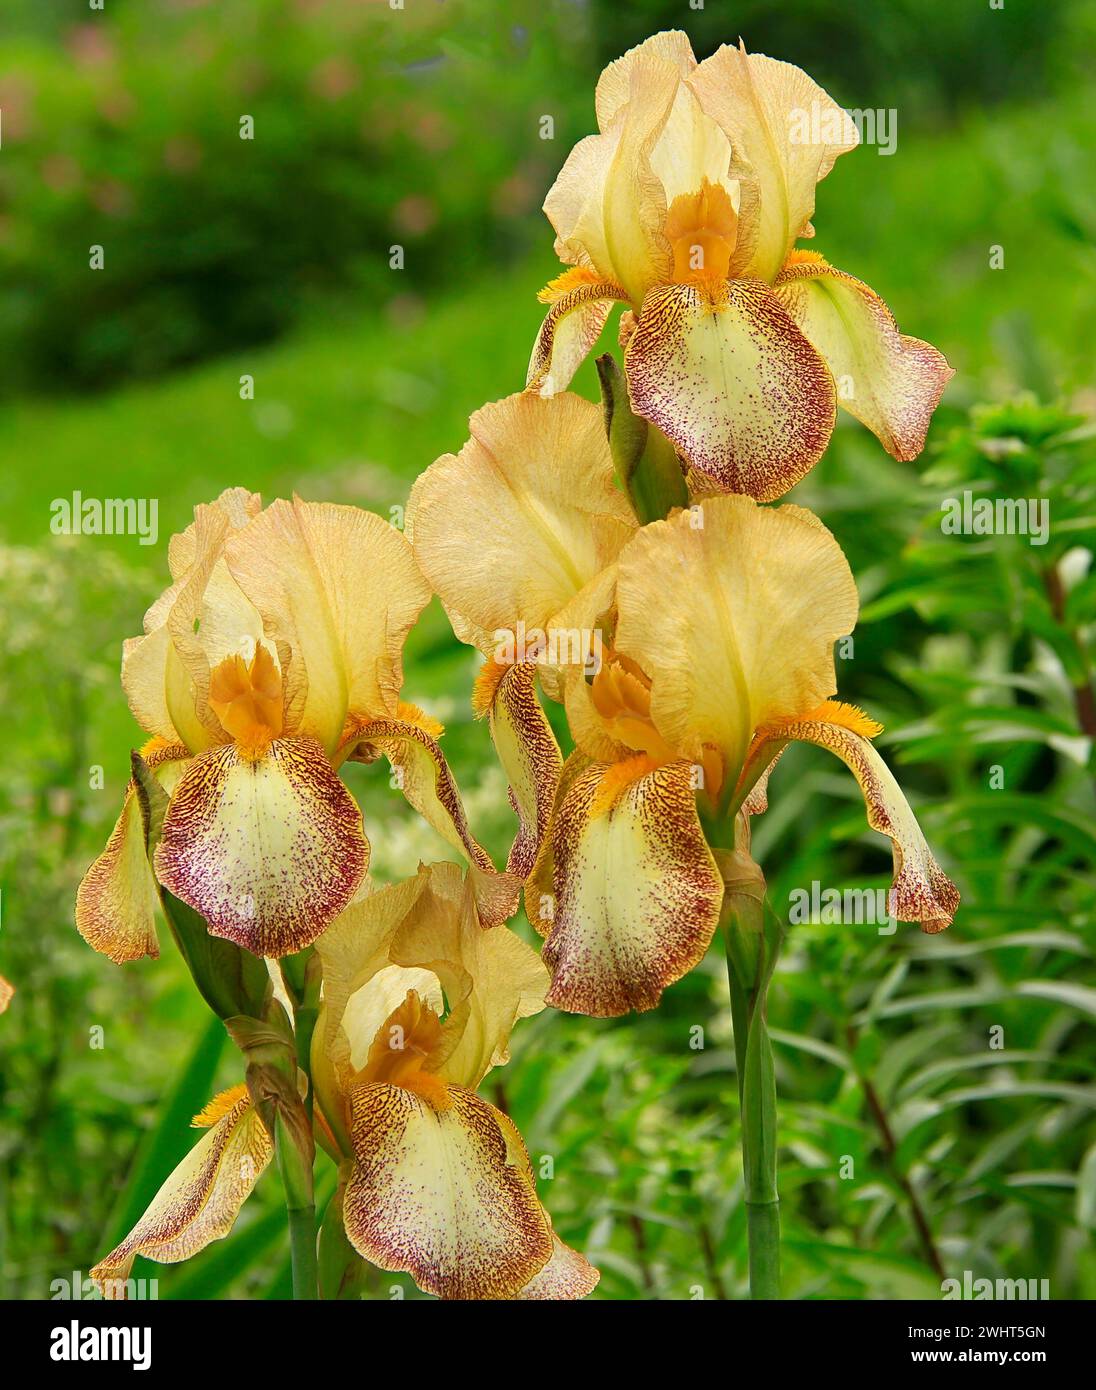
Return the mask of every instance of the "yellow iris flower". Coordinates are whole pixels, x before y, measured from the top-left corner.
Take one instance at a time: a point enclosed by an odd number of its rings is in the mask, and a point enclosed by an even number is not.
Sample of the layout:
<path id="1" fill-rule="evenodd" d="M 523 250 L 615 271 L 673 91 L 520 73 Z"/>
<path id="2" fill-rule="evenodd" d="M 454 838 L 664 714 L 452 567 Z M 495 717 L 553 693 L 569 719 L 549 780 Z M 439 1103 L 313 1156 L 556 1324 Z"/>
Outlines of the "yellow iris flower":
<path id="1" fill-rule="evenodd" d="M 598 407 L 571 395 L 544 398 L 524 393 L 480 410 L 471 420 L 472 438 L 459 455 L 439 459 L 416 483 L 408 511 L 416 559 L 464 638 L 488 655 L 474 699 L 487 716 L 523 825 L 509 866 L 526 877 L 526 911 L 546 940 L 543 955 L 553 974 L 548 1003 L 600 1017 L 656 1006 L 663 989 L 702 959 L 719 918 L 724 892 L 722 853 L 710 850 L 697 806 L 715 821 L 762 811 L 768 771 L 789 739 L 817 743 L 846 761 L 864 792 L 870 825 L 892 838 L 894 855 L 891 913 L 936 932 L 951 922 L 959 896 L 932 856 L 903 794 L 870 741 L 880 726 L 831 698 L 836 689 L 832 644 L 853 631 L 858 611 L 857 590 L 843 553 L 823 523 L 802 507 L 765 508 L 746 496 L 718 496 L 641 528 L 613 484 L 613 467 Z M 547 693 L 563 702 L 577 750 L 565 764 L 533 690 L 537 673 Z M 548 660 L 500 661 L 500 638 L 521 628 L 546 631 Z"/>
<path id="2" fill-rule="evenodd" d="M 151 737 L 142 757 L 171 796 L 151 874 L 146 857 L 140 805 L 132 781 L 108 846 L 84 876 L 77 897 L 76 924 L 89 943 L 118 962 L 156 954 L 157 881 L 206 919 L 211 932 L 263 956 L 282 956 L 310 944 L 350 901 L 367 869 L 369 854 L 361 813 L 336 771 L 347 758 L 369 761 L 383 753 L 398 769 L 406 798 L 471 862 L 488 922 L 506 920 L 515 889 L 470 835 L 453 782 L 435 739 L 441 728 L 400 699 L 403 643 L 430 594 L 405 538 L 378 516 L 353 507 L 278 500 L 264 510 L 258 496 L 238 487 L 195 509 L 194 523 L 169 543 L 171 585 L 147 612 L 144 633 L 124 645 L 122 681 L 135 719 Z"/>
<path id="3" fill-rule="evenodd" d="M 798 238 L 811 237 L 816 185 L 859 139 L 851 119 L 800 68 L 726 45 L 698 65 L 685 34 L 671 31 L 649 39 L 606 68 L 596 88 L 598 131 L 575 146 L 544 204 L 560 259 L 572 267 L 541 292 L 550 307 L 532 353 L 527 386 L 545 396 L 562 392 L 602 331 L 614 300 L 629 304 L 620 329 L 633 408 L 667 435 L 683 459 L 719 489 L 771 501 L 790 489 L 819 460 L 832 432 L 838 402 L 874 432 L 891 455 L 906 461 L 919 455 L 932 414 L 953 371 L 935 347 L 900 333 L 887 306 L 870 288 L 811 252 L 793 249 Z"/>
<path id="4" fill-rule="evenodd" d="M 557 1237 L 536 1193 L 529 1157 L 512 1120 L 475 1093 L 489 1069 L 506 1062 L 514 1023 L 543 1009 L 549 977 L 538 956 L 505 926 L 483 929 L 473 886 L 453 863 L 421 868 L 416 878 L 372 891 L 367 883 L 316 944 L 323 963 L 324 994 L 312 1048 L 316 1137 L 340 1166 L 340 1202 L 347 1238 L 362 1256 L 384 1270 L 408 1272 L 424 1291 L 449 1299 L 576 1299 L 592 1291 L 599 1272 Z M 133 1230 L 91 1273 L 107 1295 L 118 1295 L 137 1253 L 166 1264 L 187 1258 L 230 1231 L 239 1210 L 272 1155 L 272 1142 L 242 1085 L 216 1098 L 194 1121 L 208 1131 L 170 1177 Z"/>

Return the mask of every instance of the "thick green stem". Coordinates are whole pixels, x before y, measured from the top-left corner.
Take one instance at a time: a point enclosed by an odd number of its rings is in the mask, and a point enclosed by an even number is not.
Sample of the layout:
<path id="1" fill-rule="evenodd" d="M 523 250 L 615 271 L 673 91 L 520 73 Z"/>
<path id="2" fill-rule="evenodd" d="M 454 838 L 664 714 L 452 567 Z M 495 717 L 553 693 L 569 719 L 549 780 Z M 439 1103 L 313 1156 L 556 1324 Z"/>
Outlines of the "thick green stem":
<path id="1" fill-rule="evenodd" d="M 764 1204 L 747 1204 L 750 1283 L 752 1300 L 777 1300 L 781 1299 L 780 1282 L 780 1234 L 779 1201 Z"/>
<path id="2" fill-rule="evenodd" d="M 306 1159 L 279 1112 L 275 1120 L 275 1142 L 277 1162 L 285 1193 L 290 1238 L 293 1292 L 293 1300 L 316 1300 L 318 1295 L 317 1246 L 316 1215 L 314 1201 L 312 1163 Z"/>
<path id="3" fill-rule="evenodd" d="M 313 1205 L 302 1208 L 288 1208 L 288 1214 L 292 1267 L 293 1298 L 297 1301 L 317 1300 L 317 1274 L 315 1209 Z"/>
<path id="4" fill-rule="evenodd" d="M 276 1143 L 278 1162 L 285 1190 L 290 1235 L 294 1300 L 316 1300 L 319 1295 L 316 1212 L 314 1202 L 313 1090 L 311 1074 L 311 1046 L 317 1020 L 322 977 L 321 959 L 312 947 L 282 961 L 283 980 L 293 1002 L 293 1030 L 296 1068 L 303 1077 L 303 1101 L 298 1102 L 302 1114 L 294 1117 L 292 1112 L 280 1111 L 276 1120 Z M 297 1124 L 290 1126 L 289 1118 L 296 1118 Z"/>
<path id="5" fill-rule="evenodd" d="M 774 1061 L 765 1017 L 767 993 L 780 945 L 781 927 L 769 908 L 755 898 L 734 894 L 726 923 L 727 958 L 739 1085 L 744 1181 L 748 1228 L 750 1286 L 752 1300 L 780 1299 L 780 1232 L 777 1178 L 777 1117 Z"/>

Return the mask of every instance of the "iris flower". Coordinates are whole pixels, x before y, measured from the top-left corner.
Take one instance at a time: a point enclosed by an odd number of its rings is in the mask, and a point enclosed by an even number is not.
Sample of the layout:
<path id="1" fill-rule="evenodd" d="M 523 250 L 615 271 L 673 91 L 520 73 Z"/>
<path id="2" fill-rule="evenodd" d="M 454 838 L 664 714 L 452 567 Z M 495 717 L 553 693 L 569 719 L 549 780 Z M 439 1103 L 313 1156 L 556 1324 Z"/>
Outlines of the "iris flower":
<path id="1" fill-rule="evenodd" d="M 373 891 L 367 883 L 317 943 L 324 970 L 324 996 L 311 1050 L 317 1139 L 339 1165 L 339 1199 L 348 1240 L 363 1257 L 386 1271 L 407 1271 L 424 1291 L 449 1299 L 571 1299 L 585 1296 L 597 1283 L 598 1271 L 557 1237 L 537 1196 L 527 1151 L 511 1119 L 475 1093 L 487 1071 L 506 1062 L 514 1023 L 543 1009 L 548 976 L 536 954 L 505 926 L 483 930 L 473 886 L 453 863 L 422 868 L 415 878 Z M 162 1263 L 184 1259 L 225 1235 L 272 1154 L 271 1141 L 243 1086 L 220 1095 L 195 1121 L 208 1131 L 166 1182 L 132 1232 L 91 1273 L 108 1295 L 117 1292 L 138 1253 Z"/>
<path id="2" fill-rule="evenodd" d="M 386 756 L 398 767 L 405 796 L 471 861 L 489 922 L 504 920 L 514 895 L 468 830 L 455 787 L 436 740 L 441 728 L 400 698 L 403 643 L 430 595 L 405 538 L 377 515 L 347 506 L 278 500 L 263 511 L 259 497 L 238 487 L 195 509 L 194 523 L 169 543 L 170 586 L 145 614 L 145 633 L 124 645 L 122 679 L 133 715 L 151 738 L 141 755 L 171 797 L 154 859 L 155 879 L 206 919 L 210 931 L 260 955 L 281 956 L 310 944 L 351 900 L 369 864 L 360 811 L 336 772 L 344 760 Z M 140 805 L 132 781 L 108 846 L 87 872 L 78 893 L 75 921 L 89 943 L 118 962 L 156 954 L 157 885 L 146 861 Z"/>
<path id="3" fill-rule="evenodd" d="M 768 772 L 788 741 L 801 740 L 826 748 L 847 763 L 864 795 L 870 825 L 891 838 L 895 864 L 889 907 L 895 916 L 938 932 L 951 922 L 959 896 L 931 854 L 907 801 L 870 740 L 881 726 L 835 700 L 834 641 L 851 633 L 859 610 L 856 586 L 838 542 L 812 513 L 795 505 L 767 508 L 742 495 L 717 496 L 640 529 L 612 484 L 612 464 L 597 407 L 568 395 L 547 400 L 523 394 L 478 411 L 466 449 L 436 462 L 415 484 L 409 514 L 416 558 L 464 636 L 489 656 L 477 683 L 476 704 L 491 720 L 496 744 L 535 853 L 524 861 L 527 912 L 546 940 L 543 955 L 553 974 L 549 1004 L 598 1017 L 655 1007 L 663 989 L 702 959 L 719 919 L 728 867 L 724 852 L 710 849 L 702 822 L 762 811 Z M 552 652 L 601 647 L 596 670 L 575 660 L 508 666 L 498 660 L 499 634 L 523 624 L 561 631 Z M 538 669 L 545 691 L 563 701 L 576 750 L 564 764 L 531 685 Z"/>
<path id="4" fill-rule="evenodd" d="M 532 353 L 527 385 L 545 396 L 561 392 L 599 336 L 615 300 L 631 306 L 621 322 L 626 374 L 633 408 L 670 438 L 680 455 L 718 489 L 773 501 L 804 476 L 821 457 L 833 429 L 838 402 L 871 430 L 894 457 L 908 461 L 920 454 L 929 422 L 952 371 L 935 347 L 900 333 L 887 306 L 868 286 L 794 243 L 812 236 L 816 186 L 859 138 L 852 121 L 815 82 L 795 66 L 727 45 L 698 65 L 685 34 L 671 31 L 649 39 L 604 69 L 596 89 L 598 132 L 575 146 L 543 206 L 557 233 L 555 250 L 569 269 L 540 294 L 550 307 Z"/>

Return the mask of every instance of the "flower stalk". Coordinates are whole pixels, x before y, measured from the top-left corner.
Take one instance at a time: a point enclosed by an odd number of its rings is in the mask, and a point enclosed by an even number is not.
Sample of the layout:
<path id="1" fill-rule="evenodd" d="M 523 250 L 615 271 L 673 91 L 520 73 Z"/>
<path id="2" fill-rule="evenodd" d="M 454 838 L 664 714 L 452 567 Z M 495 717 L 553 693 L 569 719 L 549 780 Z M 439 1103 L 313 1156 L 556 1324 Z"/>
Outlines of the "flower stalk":
<path id="1" fill-rule="evenodd" d="M 777 1176 L 777 1118 L 774 1062 L 766 1019 L 767 993 L 779 951 L 783 929 L 767 902 L 741 895 L 727 894 L 731 901 L 725 924 L 725 938 L 741 1110 L 742 1155 L 748 1226 L 750 1290 L 754 1300 L 771 1300 L 780 1298 L 780 1233 Z"/>

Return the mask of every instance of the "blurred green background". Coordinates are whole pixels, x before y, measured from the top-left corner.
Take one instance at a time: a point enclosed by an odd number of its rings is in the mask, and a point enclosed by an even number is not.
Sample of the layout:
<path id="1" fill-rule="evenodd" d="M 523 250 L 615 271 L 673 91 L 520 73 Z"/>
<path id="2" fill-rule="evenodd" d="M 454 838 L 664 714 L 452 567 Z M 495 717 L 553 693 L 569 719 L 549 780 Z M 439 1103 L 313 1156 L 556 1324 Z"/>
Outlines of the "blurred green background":
<path id="1" fill-rule="evenodd" d="M 539 312 L 534 293 L 557 270 L 540 202 L 572 144 L 593 128 L 593 85 L 602 64 L 661 27 L 686 27 L 700 57 L 732 40 L 804 66 L 845 107 L 898 110 L 898 153 L 857 150 L 819 187 L 815 247 L 882 293 L 904 328 L 940 346 L 957 370 L 918 464 L 899 465 L 845 416 L 822 463 L 791 496 L 819 512 L 849 554 L 864 605 L 853 658 L 840 663 L 841 692 L 887 724 L 880 742 L 965 901 L 944 937 L 818 923 L 794 927 L 771 998 L 781 1115 L 786 1290 L 791 1297 L 940 1297 L 940 1275 L 1049 1280 L 1052 1297 L 1096 1296 L 1093 915 L 1096 874 L 1092 675 L 1096 605 L 1092 364 L 1096 111 L 1085 61 L 1096 37 L 1093 0 L 1009 0 L 1005 8 L 931 0 L 620 4 L 314 0 L 110 0 L 101 14 L 80 0 L 6 0 L 0 27 L 0 698 L 5 732 L 0 783 L 0 970 L 19 991 L 0 1023 L 0 1295 L 48 1298 L 51 1280 L 88 1267 L 120 1237 L 193 1138 L 186 1120 L 240 1071 L 167 943 L 162 959 L 118 969 L 83 945 L 71 924 L 74 887 L 113 824 L 137 732 L 116 681 L 120 646 L 166 581 L 166 539 L 226 485 L 357 503 L 396 516 L 418 471 L 464 441 L 469 411 L 520 387 Z M 598 1262 L 605 1299 L 739 1298 L 746 1288 L 745 1234 L 726 984 L 716 949 L 651 1015 L 608 1023 L 549 1013 L 518 1027 L 513 1063 L 486 1083 L 555 1172 L 540 1188 L 561 1234 Z M 867 828 L 853 779 L 819 750 L 792 750 L 781 765 L 754 843 L 780 906 L 794 888 L 886 886 L 890 847 Z M 513 830 L 502 779 L 467 701 L 476 658 L 455 644 L 435 603 L 412 636 L 405 693 L 448 723 L 445 743 L 480 837 L 502 855 Z M 271 1173 L 227 1239 L 184 1266 L 153 1267 L 162 1297 L 280 1297 L 290 1288 L 283 1214 Z M 396 800 L 382 771 L 354 768 L 379 875 L 390 878 L 446 851 Z M 50 535 L 50 501 L 83 494 L 159 499 L 159 541 Z M 942 536 L 941 501 L 966 489 L 987 496 L 1047 498 L 1051 538 Z M 371 1297 L 414 1291 L 406 1278 L 377 1274 Z M 589 363 L 575 385 L 597 395 Z"/>

